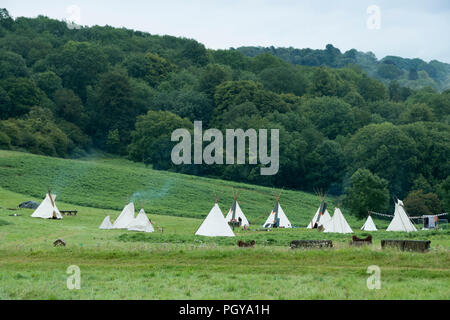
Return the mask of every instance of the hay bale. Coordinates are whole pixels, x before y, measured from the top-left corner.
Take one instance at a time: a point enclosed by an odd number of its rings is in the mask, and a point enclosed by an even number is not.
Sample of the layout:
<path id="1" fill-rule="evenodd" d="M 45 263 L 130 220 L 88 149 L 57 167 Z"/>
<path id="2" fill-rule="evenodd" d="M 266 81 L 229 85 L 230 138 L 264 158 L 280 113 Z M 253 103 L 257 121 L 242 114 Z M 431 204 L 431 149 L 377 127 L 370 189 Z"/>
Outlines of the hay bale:
<path id="1" fill-rule="evenodd" d="M 359 238 L 356 236 L 352 236 L 352 240 L 350 243 L 350 245 L 357 246 L 367 245 L 372 244 L 372 236 L 370 235 L 365 238 Z"/>
<path id="2" fill-rule="evenodd" d="M 332 248 L 333 246 L 332 241 L 330 240 L 293 240 L 290 244 L 291 249 L 302 248 Z"/>
<path id="3" fill-rule="evenodd" d="M 431 242 L 430 240 L 381 240 L 382 249 L 389 247 L 393 248 L 391 247 L 397 248 L 403 251 L 409 251 L 424 252 L 429 250 Z"/>
<path id="4" fill-rule="evenodd" d="M 424 252 L 429 250 L 431 242 L 430 240 L 405 240 L 404 246 L 404 250 L 409 251 L 411 251 Z"/>
<path id="5" fill-rule="evenodd" d="M 241 247 L 254 247 L 255 243 L 255 242 L 256 241 L 252 240 L 248 242 L 246 242 L 239 240 L 237 243 L 238 246 Z"/>

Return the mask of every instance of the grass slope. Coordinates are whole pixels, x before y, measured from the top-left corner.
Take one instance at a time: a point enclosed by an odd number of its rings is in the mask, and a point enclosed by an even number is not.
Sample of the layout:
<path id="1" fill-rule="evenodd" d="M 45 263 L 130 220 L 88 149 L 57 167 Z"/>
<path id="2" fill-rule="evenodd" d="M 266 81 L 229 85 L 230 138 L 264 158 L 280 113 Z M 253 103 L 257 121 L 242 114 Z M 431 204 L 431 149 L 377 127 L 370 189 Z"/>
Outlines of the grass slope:
<path id="1" fill-rule="evenodd" d="M 110 159 L 68 160 L 8 151 L 0 151 L 0 187 L 37 198 L 42 199 L 49 187 L 57 196 L 57 200 L 77 205 L 108 209 L 121 210 L 127 201 L 134 200 L 137 207 L 144 202 L 147 213 L 202 218 L 208 213 L 214 202 L 214 192 L 221 196 L 220 204 L 222 211 L 228 210 L 232 203 L 232 187 L 240 191 L 239 203 L 251 223 L 263 224 L 274 205 L 273 189 L 246 184 L 198 177 L 149 169 L 142 165 L 121 159 Z M 283 190 L 280 202 L 293 225 L 306 226 L 319 206 L 319 200 L 315 195 L 297 191 Z M 333 206 L 331 198 L 330 211 Z"/>

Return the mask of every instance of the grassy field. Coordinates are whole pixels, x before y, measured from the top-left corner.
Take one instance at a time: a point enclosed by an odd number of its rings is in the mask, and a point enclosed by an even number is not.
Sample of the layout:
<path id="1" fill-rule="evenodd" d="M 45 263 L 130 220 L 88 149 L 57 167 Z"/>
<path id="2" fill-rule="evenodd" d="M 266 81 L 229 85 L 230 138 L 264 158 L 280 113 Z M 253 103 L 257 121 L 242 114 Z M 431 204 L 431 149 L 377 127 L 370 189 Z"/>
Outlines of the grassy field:
<path id="1" fill-rule="evenodd" d="M 49 188 L 58 196 L 57 201 L 65 201 L 72 204 L 99 208 L 121 210 L 128 201 L 133 200 L 137 206 L 145 203 L 146 213 L 199 218 L 205 217 L 214 203 L 214 192 L 220 197 L 220 204 L 223 211 L 228 210 L 232 203 L 232 187 L 240 192 L 239 202 L 249 220 L 254 223 L 263 223 L 273 208 L 275 199 L 273 195 L 274 189 L 245 184 L 204 178 L 161 171 L 152 170 L 140 164 L 116 158 L 106 158 L 82 160 L 68 160 L 0 150 L 0 187 L 41 199 Z M 317 197 L 308 193 L 285 190 L 282 193 L 281 204 L 293 224 L 306 225 L 320 204 Z M 330 208 L 333 208 L 334 199 L 330 199 Z"/>
<path id="2" fill-rule="evenodd" d="M 403 233 L 373 232 L 374 245 L 362 249 L 348 246 L 350 235 L 325 234 L 303 228 L 287 230 L 262 231 L 257 227 L 247 231 L 236 230 L 236 238 L 207 238 L 193 235 L 213 205 L 212 189 L 222 194 L 221 209 L 225 211 L 231 203 L 231 186 L 241 189 L 241 206 L 251 222 L 263 223 L 273 205 L 272 189 L 156 171 L 119 159 L 62 160 L 14 152 L 0 151 L 0 299 L 421 299 L 447 299 L 450 295 L 450 234 L 448 230 L 424 231 L 409 234 Z M 165 231 L 145 234 L 121 230 L 99 230 L 98 226 L 107 213 L 115 220 L 123 206 L 129 199 L 144 203 L 151 220 Z M 30 218 L 32 210 L 9 210 L 25 200 L 41 200 L 49 186 L 58 195 L 57 202 L 59 209 L 78 209 L 79 215 L 57 221 Z M 282 197 L 282 206 L 293 224 L 304 227 L 317 209 L 319 199 L 307 193 L 284 191 Z M 380 250 L 380 239 L 432 239 L 431 250 L 427 253 L 402 252 L 395 250 Z M 294 239 L 333 239 L 334 248 L 325 250 L 290 250 L 287 245 Z M 367 267 L 374 264 L 381 268 L 382 289 L 370 290 L 366 287 Z M 66 285 L 67 267 L 77 264 L 81 271 L 81 290 L 69 290 Z M 368 234 L 358 230 L 363 222 L 346 214 L 348 221 L 359 237 Z M 256 248 L 236 248 L 235 243 L 239 240 L 256 240 Z M 59 238 L 66 240 L 67 246 L 63 248 L 53 247 L 52 242 Z M 378 227 L 385 228 L 387 221 L 375 220 Z"/>

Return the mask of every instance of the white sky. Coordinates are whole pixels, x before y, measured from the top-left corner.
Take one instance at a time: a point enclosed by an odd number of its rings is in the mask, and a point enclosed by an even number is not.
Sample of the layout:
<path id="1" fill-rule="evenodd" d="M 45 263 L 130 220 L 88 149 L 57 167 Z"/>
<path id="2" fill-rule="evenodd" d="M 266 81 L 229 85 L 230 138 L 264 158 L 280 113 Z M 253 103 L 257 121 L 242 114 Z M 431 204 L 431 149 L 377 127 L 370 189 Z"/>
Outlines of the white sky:
<path id="1" fill-rule="evenodd" d="M 6 7 L 13 17 L 23 16 L 34 17 L 40 14 L 59 19 L 73 17 L 75 21 L 79 19 L 82 25 L 108 25 L 144 31 L 154 34 L 181 36 L 195 39 L 212 49 L 245 46 L 266 46 L 323 49 L 327 43 L 331 43 L 343 52 L 352 48 L 365 52 L 373 51 L 379 59 L 389 54 L 409 58 L 421 58 L 427 61 L 434 59 L 450 63 L 450 1 L 446 0 L 377 0 L 331 0 L 327 1 L 317 0 L 298 1 L 294 0 L 167 0 L 154 1 L 134 0 L 125 1 L 113 0 L 28 1 L 20 0 L 1 0 L 0 7 Z M 367 24 L 368 17 L 367 8 L 372 5 L 376 5 L 381 9 L 380 29 L 368 29 Z M 70 13 L 68 9 L 73 4 L 80 9 L 79 17 Z"/>

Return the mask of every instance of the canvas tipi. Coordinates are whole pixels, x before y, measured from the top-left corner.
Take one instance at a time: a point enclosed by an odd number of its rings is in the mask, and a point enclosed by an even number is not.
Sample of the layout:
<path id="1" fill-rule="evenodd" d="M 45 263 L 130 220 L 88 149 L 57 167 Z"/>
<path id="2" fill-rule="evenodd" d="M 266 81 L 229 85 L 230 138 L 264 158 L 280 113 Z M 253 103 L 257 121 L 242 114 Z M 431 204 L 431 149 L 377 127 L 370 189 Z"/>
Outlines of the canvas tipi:
<path id="1" fill-rule="evenodd" d="M 331 233 L 353 233 L 353 232 L 346 220 L 341 211 L 338 207 L 336 207 L 332 218 L 331 217 L 331 221 L 324 226 L 325 228 L 324 232 Z"/>
<path id="2" fill-rule="evenodd" d="M 290 228 L 292 227 L 290 222 L 283 210 L 279 202 L 280 195 L 279 195 L 277 196 L 276 197 L 276 202 L 274 208 L 269 215 L 269 216 L 263 226 L 265 228 L 271 228 L 269 227 L 278 228 Z"/>
<path id="3" fill-rule="evenodd" d="M 49 190 L 45 198 L 39 206 L 33 213 L 31 217 L 47 219 L 62 219 L 62 216 L 55 203 L 56 195 L 52 195 Z"/>
<path id="4" fill-rule="evenodd" d="M 106 230 L 114 228 L 113 227 L 113 226 L 110 219 L 110 216 L 106 216 L 102 223 L 101 224 L 99 228 L 100 229 Z"/>
<path id="5" fill-rule="evenodd" d="M 363 226 L 362 225 L 361 230 L 368 231 L 377 231 L 377 229 L 373 221 L 373 220 L 370 215 L 369 215 Z"/>
<path id="6" fill-rule="evenodd" d="M 231 228 L 223 215 L 217 202 L 216 203 L 207 216 L 195 234 L 196 235 L 206 236 L 213 237 L 220 236 L 229 237 L 233 237 L 235 236 Z"/>
<path id="7" fill-rule="evenodd" d="M 134 208 L 134 203 L 132 202 L 125 206 L 123 210 L 119 216 L 115 221 L 113 225 L 113 229 L 127 229 L 129 224 L 134 220 L 135 209 Z"/>
<path id="8" fill-rule="evenodd" d="M 135 231 L 145 232 L 149 233 L 154 232 L 154 229 L 143 208 L 140 211 L 134 220 L 129 224 L 128 229 L 128 230 Z"/>
<path id="9" fill-rule="evenodd" d="M 417 231 L 416 227 L 413 224 L 407 214 L 404 208 L 402 200 L 398 200 L 395 204 L 394 218 L 392 220 L 387 229 L 387 231 L 403 231 L 408 232 Z"/>
<path id="10" fill-rule="evenodd" d="M 321 203 L 315 214 L 313 218 L 310 222 L 307 227 L 309 229 L 317 228 L 321 226 L 322 224 L 325 228 L 325 225 L 331 221 L 331 217 L 328 211 L 327 210 L 327 204 L 325 200 L 326 195 L 321 194 L 317 193 L 320 197 L 321 199 Z"/>
<path id="11" fill-rule="evenodd" d="M 249 227 L 249 222 L 245 216 L 239 205 L 237 200 L 238 194 L 237 192 L 233 194 L 234 200 L 233 204 L 228 213 L 226 217 L 227 224 L 228 223 L 236 221 L 240 222 L 240 226 L 244 227 L 245 226 Z"/>

